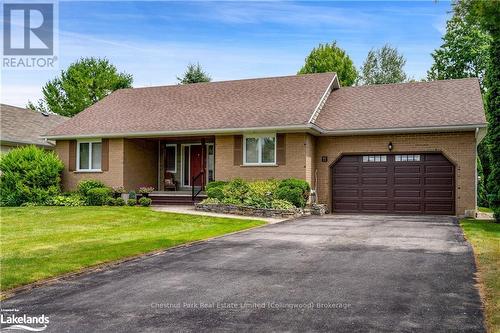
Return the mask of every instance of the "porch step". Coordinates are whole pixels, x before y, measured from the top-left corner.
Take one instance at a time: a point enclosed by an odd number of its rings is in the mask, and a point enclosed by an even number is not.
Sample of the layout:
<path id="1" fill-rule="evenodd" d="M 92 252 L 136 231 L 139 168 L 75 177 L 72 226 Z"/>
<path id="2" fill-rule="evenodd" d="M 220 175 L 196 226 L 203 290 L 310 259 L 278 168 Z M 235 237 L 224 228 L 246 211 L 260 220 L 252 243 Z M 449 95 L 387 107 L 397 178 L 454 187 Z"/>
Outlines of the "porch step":
<path id="1" fill-rule="evenodd" d="M 192 200 L 191 194 L 187 195 L 177 195 L 179 194 L 173 195 L 165 194 L 151 194 L 150 197 L 152 200 L 152 205 L 192 205 L 196 202 L 199 202 L 206 198 L 206 195 L 201 194 L 196 197 L 194 203 Z"/>

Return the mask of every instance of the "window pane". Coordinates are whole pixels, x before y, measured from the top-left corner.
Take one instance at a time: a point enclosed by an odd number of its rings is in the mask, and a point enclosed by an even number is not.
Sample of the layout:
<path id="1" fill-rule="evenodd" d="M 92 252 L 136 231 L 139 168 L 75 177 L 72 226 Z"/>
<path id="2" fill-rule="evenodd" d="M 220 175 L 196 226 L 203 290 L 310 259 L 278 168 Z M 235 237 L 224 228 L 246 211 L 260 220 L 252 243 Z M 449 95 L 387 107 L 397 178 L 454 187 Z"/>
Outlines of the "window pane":
<path id="1" fill-rule="evenodd" d="M 401 161 L 401 155 L 396 155 L 395 157 L 395 161 L 398 161 L 396 162 Z"/>
<path id="2" fill-rule="evenodd" d="M 190 157 L 190 147 L 188 146 L 184 146 L 184 168 L 183 172 L 184 180 L 184 185 L 188 185 L 190 183 L 189 179 L 190 175 L 189 169 L 190 163 L 189 159 Z"/>
<path id="3" fill-rule="evenodd" d="M 79 146 L 80 151 L 79 152 L 80 161 L 79 162 L 79 169 L 89 169 L 89 143 L 80 143 Z"/>
<path id="4" fill-rule="evenodd" d="M 407 155 L 402 155 L 401 158 L 402 156 L 401 160 L 403 161 L 407 161 Z"/>
<path id="5" fill-rule="evenodd" d="M 258 163 L 258 145 L 259 139 L 257 138 L 246 138 L 246 143 L 245 141 L 246 147 L 246 151 L 245 162 L 248 163 Z"/>
<path id="6" fill-rule="evenodd" d="M 381 161 L 384 162 L 388 161 L 387 160 L 387 156 L 386 155 L 382 155 L 381 157 Z"/>
<path id="7" fill-rule="evenodd" d="M 274 163 L 275 161 L 275 138 L 273 137 L 263 137 L 265 138 L 261 138 L 262 152 L 262 163 Z"/>
<path id="8" fill-rule="evenodd" d="M 165 167 L 167 172 L 172 172 L 172 173 L 176 172 L 176 147 L 174 146 L 166 146 L 165 155 Z"/>
<path id="9" fill-rule="evenodd" d="M 363 156 L 363 160 L 362 158 L 363 162 L 368 162 L 368 156 Z"/>
<path id="10" fill-rule="evenodd" d="M 207 163 L 208 173 L 208 179 L 209 181 L 213 181 L 214 179 L 214 147 L 213 145 L 209 145 L 208 148 L 208 159 Z"/>
<path id="11" fill-rule="evenodd" d="M 414 155 L 415 159 L 413 160 L 417 161 L 420 161 L 420 155 Z"/>
<path id="12" fill-rule="evenodd" d="M 100 170 L 101 168 L 101 143 L 92 143 L 92 169 L 96 170 Z"/>

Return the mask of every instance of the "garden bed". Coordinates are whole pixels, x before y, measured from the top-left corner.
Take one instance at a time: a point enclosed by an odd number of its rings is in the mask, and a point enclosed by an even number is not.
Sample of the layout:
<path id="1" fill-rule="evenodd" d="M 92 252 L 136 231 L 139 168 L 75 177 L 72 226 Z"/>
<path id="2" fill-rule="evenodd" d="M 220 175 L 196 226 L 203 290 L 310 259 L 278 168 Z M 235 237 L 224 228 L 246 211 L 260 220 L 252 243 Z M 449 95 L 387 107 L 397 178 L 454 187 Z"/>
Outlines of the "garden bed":
<path id="1" fill-rule="evenodd" d="M 306 213 L 304 210 L 299 208 L 287 209 L 281 209 L 259 208 L 254 207 L 225 204 L 222 203 L 218 204 L 204 203 L 195 203 L 195 210 L 209 212 L 249 216 L 261 217 L 274 218 L 293 218 L 302 216 Z"/>

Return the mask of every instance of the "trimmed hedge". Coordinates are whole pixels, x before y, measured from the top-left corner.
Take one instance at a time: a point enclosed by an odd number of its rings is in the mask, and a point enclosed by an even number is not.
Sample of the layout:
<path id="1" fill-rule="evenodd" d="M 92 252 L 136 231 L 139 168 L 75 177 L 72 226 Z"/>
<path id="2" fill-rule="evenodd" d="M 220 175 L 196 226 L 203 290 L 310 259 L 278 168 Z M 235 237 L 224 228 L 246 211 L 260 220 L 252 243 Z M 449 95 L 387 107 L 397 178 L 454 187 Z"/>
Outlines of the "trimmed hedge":
<path id="1" fill-rule="evenodd" d="M 276 198 L 284 200 L 289 201 L 297 207 L 304 207 L 307 202 L 309 198 L 310 189 L 310 185 L 304 180 L 289 178 L 291 179 L 286 179 L 280 182 L 278 188 L 276 192 Z"/>
<path id="2" fill-rule="evenodd" d="M 88 190 L 86 198 L 86 203 L 91 206 L 101 206 L 107 204 L 109 200 L 111 197 L 111 190 L 108 188 L 93 188 L 89 190 Z"/>
<path id="3" fill-rule="evenodd" d="M 146 207 L 150 206 L 152 202 L 152 199 L 145 197 L 141 197 L 138 201 L 141 206 Z"/>
<path id="4" fill-rule="evenodd" d="M 116 198 L 115 201 L 115 205 L 118 206 L 125 206 L 126 203 L 124 199 L 120 197 L 118 198 Z"/>
<path id="5" fill-rule="evenodd" d="M 216 188 L 221 188 L 228 183 L 225 181 L 211 181 L 213 182 L 209 182 L 205 187 L 205 190 L 208 191 L 209 189 Z"/>
<path id="6" fill-rule="evenodd" d="M 89 180 L 83 180 L 78 183 L 77 188 L 77 192 L 82 195 L 82 196 L 87 197 L 88 193 L 91 189 L 100 188 L 106 188 L 106 185 L 100 181 L 91 179 L 87 179 Z"/>

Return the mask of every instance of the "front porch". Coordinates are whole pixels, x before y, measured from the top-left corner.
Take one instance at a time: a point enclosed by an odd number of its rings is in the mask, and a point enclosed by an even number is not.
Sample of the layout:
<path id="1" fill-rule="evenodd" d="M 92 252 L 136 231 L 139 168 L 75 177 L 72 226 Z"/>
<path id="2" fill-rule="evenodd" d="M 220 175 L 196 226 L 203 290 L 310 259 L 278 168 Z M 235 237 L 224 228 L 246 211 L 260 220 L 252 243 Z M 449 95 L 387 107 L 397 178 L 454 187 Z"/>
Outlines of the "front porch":
<path id="1" fill-rule="evenodd" d="M 165 138 L 158 138 L 158 166 L 157 183 L 155 187 L 157 190 L 150 195 L 154 205 L 181 204 L 192 204 L 200 201 L 207 197 L 204 192 L 205 185 L 209 182 L 215 180 L 215 139 L 213 136 L 203 137 Z"/>

